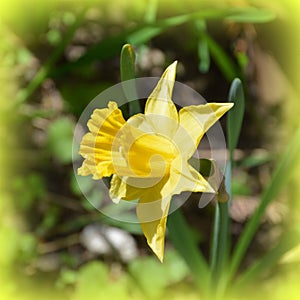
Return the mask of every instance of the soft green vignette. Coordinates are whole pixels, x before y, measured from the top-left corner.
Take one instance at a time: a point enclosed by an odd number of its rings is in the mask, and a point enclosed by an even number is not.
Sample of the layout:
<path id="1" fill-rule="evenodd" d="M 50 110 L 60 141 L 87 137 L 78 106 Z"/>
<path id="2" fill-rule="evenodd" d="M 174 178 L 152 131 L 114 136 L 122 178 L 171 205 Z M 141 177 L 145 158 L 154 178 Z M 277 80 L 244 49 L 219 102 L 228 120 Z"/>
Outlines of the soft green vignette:
<path id="1" fill-rule="evenodd" d="M 7 101 L 7 99 L 13 99 L 17 89 L 16 85 L 13 82 L 15 81 L 13 77 L 12 72 L 1 63 L 0 68 L 0 136 L 2 141 L 0 151 L 0 162 L 1 166 L 0 171 L 0 271 L 1 299 L 12 299 L 15 291 L 17 288 L 13 281 L 13 277 L 11 273 L 11 267 L 17 255 L 19 233 L 16 227 L 15 221 L 16 217 L 13 207 L 13 200 L 8 188 L 9 184 L 10 184 L 8 179 L 13 175 L 11 164 L 13 160 L 12 154 L 9 149 L 16 139 L 16 130 L 9 117 L 12 113 L 11 105 L 13 101 Z M 7 43 L 2 43 L 0 50 L 0 56 L 3 57 L 5 52 L 10 49 L 10 45 Z M 4 27 L 0 25 L 0 30 L 2 38 L 8 38 L 9 36 Z"/>
<path id="2" fill-rule="evenodd" d="M 47 295 L 42 288 L 38 288 L 38 284 L 31 278 L 24 280 L 23 275 L 18 275 L 12 266 L 18 254 L 18 250 L 20 246 L 20 240 L 19 221 L 21 216 L 15 211 L 13 204 L 14 199 L 8 188 L 10 184 L 10 179 L 20 166 L 21 146 L 17 141 L 19 133 L 11 116 L 15 116 L 19 113 L 11 108 L 17 92 L 17 83 L 12 70 L 7 69 L 0 65 L 0 137 L 6 142 L 1 143 L 0 152 L 0 161 L 1 165 L 0 172 L 0 284 L 1 288 L 0 297 L 1 300 L 38 299 L 42 291 L 44 299 L 53 299 L 57 300 L 59 296 L 54 298 L 53 291 Z M 298 289 L 299 273 L 296 269 L 294 274 L 280 280 L 270 282 L 272 293 L 272 299 L 279 300 L 284 298 L 289 299 L 297 299 L 299 291 Z M 298 0 L 282 1 L 278 0 L 273 2 L 263 1 L 248 1 L 251 3 L 262 5 L 278 7 L 282 4 L 281 14 L 289 14 L 290 24 L 296 37 L 300 32 L 300 22 L 298 16 L 300 12 L 300 4 Z M 287 99 L 287 103 L 284 108 L 286 116 L 286 121 L 282 125 L 287 131 L 292 132 L 298 122 L 299 110 L 299 89 L 291 98 Z M 0 5 L 0 15 L 10 15 L 10 19 L 17 22 L 22 22 L 16 13 L 19 1 L 3 1 Z M 300 167 L 298 167 L 293 177 L 293 190 L 291 194 L 295 200 L 293 200 L 293 211 L 300 211 L 300 191 L 298 180 L 300 173 Z M 294 70 L 290 70 L 293 74 L 295 81 L 299 78 L 300 62 L 299 58 L 292 57 L 293 61 L 292 63 Z M 9 33 L 5 32 L 6 28 L 0 25 L 0 34 L 3 40 L 10 40 Z M 295 252 L 290 259 L 290 263 L 296 262 L 300 262 L 300 257 L 299 253 Z M 0 57 L 3 58 L 3 47 L 12 47 L 1 41 L 0 53 Z M 300 41 L 295 38 L 295 48 L 300 49 Z M 139 1 L 136 1 L 139 10 L 143 9 Z M 243 299 L 252 298 L 243 293 Z M 300 220 L 299 215 L 295 219 L 300 225 Z M 58 1 L 46 1 L 47 5 Z M 265 294 L 258 294 L 259 298 Z M 266 297 L 271 296 L 266 292 Z M 12 145 L 15 150 L 11 150 Z"/>
<path id="3" fill-rule="evenodd" d="M 17 200 L 12 193 L 12 188 L 15 176 L 21 173 L 25 166 L 24 161 L 25 154 L 19 134 L 20 124 L 20 119 L 18 110 L 15 105 L 16 96 L 18 91 L 17 75 L 15 70 L 11 68 L 9 58 L 11 53 L 13 53 L 17 43 L 17 39 L 2 22 L 2 18 L 16 21 L 14 14 L 17 4 L 13 2 L 9 4 L 0 3 L 0 35 L 1 39 L 0 48 L 0 134 L 1 141 L 0 152 L 0 162 L 1 166 L 0 171 L 0 287 L 1 285 L 0 300 L 22 300 L 37 299 L 39 294 L 43 293 L 43 299 L 65 299 L 58 297 L 57 293 L 50 294 L 52 289 L 49 284 L 49 289 L 45 290 L 45 286 L 39 286 L 36 281 L 22 273 L 15 264 L 24 240 L 22 219 L 23 217 L 20 212 L 15 209 L 14 204 Z"/>

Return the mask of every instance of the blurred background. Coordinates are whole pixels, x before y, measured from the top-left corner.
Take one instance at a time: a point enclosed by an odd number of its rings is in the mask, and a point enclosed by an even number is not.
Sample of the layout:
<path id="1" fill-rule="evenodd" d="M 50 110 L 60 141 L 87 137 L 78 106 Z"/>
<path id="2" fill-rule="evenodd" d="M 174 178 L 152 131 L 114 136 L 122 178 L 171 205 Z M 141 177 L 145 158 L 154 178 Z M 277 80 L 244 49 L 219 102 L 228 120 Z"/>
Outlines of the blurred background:
<path id="1" fill-rule="evenodd" d="M 72 164 L 72 150 L 73 130 L 85 106 L 102 91 L 120 81 L 120 50 L 125 43 L 132 43 L 137 55 L 136 66 L 137 77 L 159 76 L 172 61 L 178 60 L 177 80 L 196 90 L 209 102 L 226 102 L 230 85 L 235 76 L 241 79 L 245 88 L 246 109 L 240 140 L 235 155 L 236 165 L 233 171 L 232 189 L 234 197 L 230 213 L 232 224 L 231 234 L 234 245 L 248 219 L 255 210 L 279 160 L 289 143 L 298 125 L 300 111 L 298 78 L 300 45 L 297 1 L 169 1 L 122 1 L 108 2 L 96 1 L 47 1 L 43 2 L 19 1 L 0 4 L 1 59 L 0 178 L 0 265 L 1 299 L 38 299 L 42 293 L 52 299 L 170 299 L 201 299 L 187 266 L 167 236 L 165 262 L 161 265 L 149 249 L 139 227 L 135 224 L 119 222 L 106 217 L 97 210 L 105 200 L 101 194 L 92 195 L 92 204 L 83 196 L 74 176 Z M 300 171 L 295 158 L 296 171 L 283 177 L 285 185 L 281 193 L 269 206 L 241 266 L 241 271 L 274 248 L 292 225 L 299 224 L 299 185 L 297 179 Z M 296 299 L 300 257 L 300 247 L 292 247 L 274 266 L 264 269 L 256 278 L 256 290 L 249 293 L 271 299 L 281 299 L 289 291 Z M 182 207 L 184 214 L 204 255 L 209 257 L 214 204 L 199 210 L 196 195 Z M 85 187 L 87 191 L 92 187 L 88 178 Z M 107 209 L 119 209 L 114 204 Z"/>

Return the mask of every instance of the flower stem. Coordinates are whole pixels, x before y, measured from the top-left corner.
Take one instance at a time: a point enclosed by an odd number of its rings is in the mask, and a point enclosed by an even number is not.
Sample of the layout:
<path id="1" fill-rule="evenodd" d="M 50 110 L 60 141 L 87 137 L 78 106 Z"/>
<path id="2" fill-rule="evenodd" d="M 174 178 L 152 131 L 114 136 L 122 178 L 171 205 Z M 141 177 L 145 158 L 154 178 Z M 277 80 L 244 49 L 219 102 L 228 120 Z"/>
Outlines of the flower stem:
<path id="1" fill-rule="evenodd" d="M 230 226 L 229 211 L 230 200 L 225 203 L 217 202 L 215 209 L 214 226 L 212 240 L 212 246 L 210 266 L 211 266 L 210 291 L 213 295 L 223 294 L 226 288 L 223 283 L 223 278 L 226 270 L 226 266 L 228 262 L 229 246 L 229 230 Z M 230 163 L 226 170 L 225 183 L 227 192 L 228 192 L 231 200 L 231 193 L 230 182 L 231 178 Z"/>
<path id="2" fill-rule="evenodd" d="M 215 277 L 215 273 L 217 262 L 217 256 L 218 244 L 219 240 L 218 239 L 219 235 L 220 221 L 220 209 L 218 203 L 216 203 L 214 219 L 214 224 L 212 237 L 212 241 L 211 254 L 210 261 L 211 275 L 213 279 Z"/>

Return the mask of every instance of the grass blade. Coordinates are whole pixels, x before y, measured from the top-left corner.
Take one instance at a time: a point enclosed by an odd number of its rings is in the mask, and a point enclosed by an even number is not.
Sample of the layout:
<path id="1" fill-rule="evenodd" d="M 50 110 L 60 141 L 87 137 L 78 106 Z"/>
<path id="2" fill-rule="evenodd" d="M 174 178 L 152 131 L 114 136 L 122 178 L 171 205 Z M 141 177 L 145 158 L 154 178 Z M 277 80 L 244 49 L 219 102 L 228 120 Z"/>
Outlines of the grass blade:
<path id="1" fill-rule="evenodd" d="M 106 38 L 91 47 L 77 60 L 66 64 L 60 67 L 60 74 L 63 72 L 68 72 L 73 69 L 92 62 L 96 60 L 103 60 L 118 56 L 120 50 L 125 43 L 129 43 L 135 46 L 138 46 L 147 42 L 151 39 L 172 27 L 181 25 L 187 22 L 202 19 L 214 19 L 223 18 L 230 14 L 222 9 L 206 9 L 195 13 L 188 14 L 184 14 L 160 20 L 150 23 L 145 22 L 135 25 L 128 29 L 126 29 L 115 35 Z M 56 75 L 53 71 L 52 75 Z"/>
<path id="2" fill-rule="evenodd" d="M 21 103 L 27 100 L 34 92 L 40 85 L 49 74 L 52 68 L 56 62 L 61 56 L 68 45 L 71 41 L 77 29 L 80 25 L 83 20 L 86 11 L 88 7 L 85 7 L 78 17 L 77 19 L 69 29 L 59 45 L 57 46 L 52 54 L 48 60 L 40 69 L 30 83 L 28 84 L 27 88 L 20 93 L 17 98 L 17 103 Z"/>
<path id="3" fill-rule="evenodd" d="M 213 240 L 217 240 L 217 242 L 213 244 L 213 252 L 212 269 L 211 286 L 213 294 L 220 296 L 224 294 L 226 288 L 227 280 L 226 272 L 227 271 L 229 251 L 231 242 L 230 237 L 230 227 L 229 208 L 232 196 L 231 187 L 231 167 L 233 164 L 233 153 L 238 141 L 239 135 L 244 113 L 244 96 L 241 81 L 237 78 L 233 80 L 229 93 L 228 101 L 236 104 L 228 113 L 227 118 L 227 129 L 229 148 L 230 156 L 230 160 L 226 168 L 225 181 L 226 190 L 229 196 L 229 200 L 224 203 L 217 203 L 215 213 L 215 228 L 213 234 L 218 234 L 218 237 L 213 236 Z M 212 285 L 217 281 L 217 287 Z M 216 229 L 217 225 L 220 228 Z"/>
<path id="4" fill-rule="evenodd" d="M 212 57 L 222 72 L 224 76 L 227 80 L 231 82 L 233 79 L 239 75 L 238 69 L 236 65 L 219 44 L 211 37 L 206 33 L 202 32 L 202 36 L 203 38 L 206 42 L 210 52 L 211 57 Z"/>
<path id="5" fill-rule="evenodd" d="M 123 89 L 126 97 L 129 104 L 129 114 L 132 115 L 139 113 L 141 110 L 140 105 L 137 99 L 138 99 L 135 82 L 134 77 L 135 79 L 135 53 L 131 45 L 129 44 L 125 44 L 122 49 L 121 53 L 120 66 L 121 77 L 121 81 L 126 81 L 130 80 L 126 86 L 127 87 L 123 86 Z"/>
<path id="6" fill-rule="evenodd" d="M 270 269 L 277 264 L 279 260 L 283 257 L 283 255 L 298 245 L 300 241 L 300 234 L 299 230 L 294 229 L 289 231 L 290 232 L 284 234 L 284 235 L 278 244 L 264 256 L 259 260 L 258 260 L 246 271 L 239 277 L 234 286 L 240 289 L 242 288 L 247 284 L 248 284 L 255 279 L 265 271 Z"/>
<path id="7" fill-rule="evenodd" d="M 206 24 L 205 20 L 198 20 L 194 22 L 196 23 L 195 24 L 199 38 L 198 43 L 198 53 L 199 63 L 198 67 L 200 72 L 202 73 L 206 73 L 209 71 L 210 65 L 210 57 L 208 44 L 206 39 L 202 37 L 204 32 L 205 34 L 206 30 Z"/>
<path id="8" fill-rule="evenodd" d="M 261 8 L 249 7 L 245 7 L 247 8 L 234 8 L 231 10 L 232 14 L 227 17 L 226 18 L 226 19 L 234 22 L 238 22 L 243 23 L 243 22 L 248 23 L 264 23 L 268 22 L 273 21 L 276 17 L 275 13 L 269 10 Z"/>
<path id="9" fill-rule="evenodd" d="M 246 226 L 236 246 L 228 273 L 228 280 L 231 280 L 235 274 L 246 251 L 258 227 L 259 227 L 260 221 L 265 212 L 265 210 L 268 205 L 279 193 L 283 187 L 288 181 L 290 179 L 293 172 L 299 163 L 300 159 L 299 155 L 300 149 L 300 126 L 295 134 L 293 139 L 288 148 L 274 172 L 271 180 L 269 184 L 265 190 L 262 196 L 260 204 Z"/>
<path id="10" fill-rule="evenodd" d="M 237 9 L 228 8 L 215 8 L 203 9 L 194 13 L 180 15 L 148 23 L 155 18 L 155 11 L 157 8 L 157 0 L 153 0 L 149 5 L 151 5 L 151 12 L 147 15 L 144 23 L 140 23 L 113 36 L 108 37 L 91 47 L 77 60 L 66 64 L 60 67 L 60 74 L 56 74 L 61 76 L 61 72 L 67 72 L 84 64 L 90 63 L 96 60 L 103 60 L 118 56 L 120 50 L 125 43 L 129 43 L 136 46 L 146 43 L 151 39 L 172 27 L 181 25 L 190 21 L 216 19 L 232 18 L 243 18 L 245 21 L 247 15 L 250 19 L 250 12 L 253 21 L 267 21 L 267 12 L 263 10 L 263 14 L 259 14 L 259 9 L 249 11 L 249 7 Z M 224 73 L 227 79 L 231 81 L 237 74 L 235 65 L 227 56 L 225 52 L 213 40 L 208 37 L 207 39 L 207 43 L 212 55 Z M 55 70 L 54 72 L 50 75 L 55 75 Z M 256 20 L 254 17 L 256 14 Z M 264 18 L 262 17 L 264 13 Z"/>
<path id="11" fill-rule="evenodd" d="M 210 281 L 214 282 L 214 279 L 216 275 L 217 263 L 218 248 L 219 240 L 220 220 L 220 208 L 217 202 L 216 204 L 214 218 L 213 232 L 212 237 L 212 241 L 210 259 L 211 277 L 212 280 Z"/>
<path id="12" fill-rule="evenodd" d="M 228 145 L 230 156 L 231 163 L 233 163 L 233 152 L 237 145 L 244 115 L 245 105 L 244 93 L 243 90 L 242 83 L 239 78 L 235 78 L 232 83 L 230 88 L 228 101 L 234 103 L 234 107 L 228 112 L 227 117 L 227 137 Z"/>
<path id="13" fill-rule="evenodd" d="M 197 244 L 194 239 L 189 227 L 180 209 L 176 209 L 168 218 L 168 235 L 172 241 L 174 246 L 184 259 L 189 267 L 194 277 L 197 286 L 202 289 L 206 289 L 208 285 L 208 280 L 209 270 L 206 261 L 201 252 L 198 248 Z"/>
<path id="14" fill-rule="evenodd" d="M 121 52 L 120 66 L 121 76 L 121 80 L 123 81 L 130 80 L 135 78 L 135 53 L 131 45 L 129 44 L 125 44 L 122 49 Z"/>
<path id="15" fill-rule="evenodd" d="M 149 0 L 148 4 L 145 11 L 145 15 L 144 19 L 146 23 L 150 23 L 155 21 L 157 13 L 158 4 L 158 0 Z"/>
<path id="16" fill-rule="evenodd" d="M 231 167 L 233 164 L 233 153 L 238 141 L 244 113 L 244 97 L 241 80 L 235 78 L 233 81 L 229 92 L 228 101 L 235 104 L 233 108 L 228 112 L 227 119 L 227 128 L 228 140 L 230 155 L 230 160 L 229 165 L 226 169 L 225 179 L 226 189 L 229 195 L 230 200 L 225 203 L 217 203 L 216 206 L 214 226 L 219 226 L 218 230 L 215 228 L 214 234 L 218 234 L 217 243 L 213 244 L 213 248 L 212 252 L 214 257 L 212 261 L 213 265 L 212 267 L 213 273 L 221 273 L 224 267 L 227 262 L 229 250 L 229 229 L 230 225 L 229 220 L 229 207 L 231 198 L 231 187 L 229 183 L 231 180 Z M 217 239 L 214 235 L 213 240 Z"/>

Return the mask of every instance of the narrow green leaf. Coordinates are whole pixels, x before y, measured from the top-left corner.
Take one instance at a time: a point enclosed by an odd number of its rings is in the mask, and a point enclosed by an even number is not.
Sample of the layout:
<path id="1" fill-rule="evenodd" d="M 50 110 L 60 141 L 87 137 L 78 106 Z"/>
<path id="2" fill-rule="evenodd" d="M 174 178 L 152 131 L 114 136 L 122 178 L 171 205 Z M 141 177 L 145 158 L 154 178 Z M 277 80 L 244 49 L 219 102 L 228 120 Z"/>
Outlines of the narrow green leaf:
<path id="1" fill-rule="evenodd" d="M 233 152 L 237 144 L 244 112 L 244 97 L 240 79 L 234 79 L 229 92 L 229 101 L 235 103 L 235 106 L 228 112 L 227 119 L 228 140 L 230 153 L 230 160 L 226 168 L 225 181 L 225 186 L 228 193 L 228 201 L 223 203 L 217 203 L 215 211 L 212 251 L 211 267 L 212 271 L 210 285 L 212 293 L 221 297 L 224 293 L 226 289 L 227 279 L 227 271 L 229 252 L 231 242 L 230 237 L 230 227 L 229 208 L 232 196 L 231 183 L 231 167 L 233 164 Z M 213 286 L 216 280 L 217 286 Z"/>
<path id="2" fill-rule="evenodd" d="M 222 72 L 224 76 L 228 81 L 232 81 L 233 79 L 239 75 L 238 69 L 236 65 L 219 44 L 210 36 L 206 33 L 202 32 L 202 37 L 206 42 L 210 52 L 211 57 L 212 57 Z"/>
<path id="3" fill-rule="evenodd" d="M 42 66 L 35 76 L 24 90 L 21 91 L 17 96 L 17 103 L 21 103 L 27 100 L 34 92 L 40 85 L 49 74 L 52 68 L 57 61 L 61 56 L 68 45 L 72 39 L 77 29 L 80 25 L 84 19 L 85 13 L 88 7 L 85 7 L 80 14 L 75 22 L 69 28 L 66 34 L 57 46 L 54 51 L 50 56 L 46 63 Z"/>
<path id="4" fill-rule="evenodd" d="M 300 234 L 299 229 L 293 229 L 285 233 L 277 245 L 266 254 L 262 258 L 258 260 L 250 267 L 245 272 L 240 275 L 235 284 L 235 287 L 242 288 L 247 284 L 256 279 L 265 271 L 270 271 L 272 267 L 276 265 L 283 256 L 285 254 L 292 249 L 297 246 L 300 242 Z"/>
<path id="5" fill-rule="evenodd" d="M 230 158 L 232 159 L 234 150 L 236 148 L 238 141 L 242 124 L 244 114 L 245 106 L 244 92 L 243 91 L 242 83 L 239 78 L 235 78 L 232 83 L 230 88 L 228 101 L 234 103 L 234 107 L 228 112 L 227 117 L 227 134 L 228 146 L 230 154 Z"/>
<path id="6" fill-rule="evenodd" d="M 173 244 L 176 249 L 184 259 L 189 267 L 194 277 L 195 283 L 203 290 L 207 289 L 208 285 L 208 281 L 209 271 L 208 266 L 205 259 L 202 254 L 195 241 L 188 225 L 181 211 L 179 209 L 174 212 L 168 217 L 168 235 L 172 241 Z"/>
<path id="7" fill-rule="evenodd" d="M 211 245 L 210 259 L 211 277 L 211 285 L 214 281 L 215 276 L 216 278 L 217 261 L 218 251 L 219 238 L 220 224 L 220 208 L 218 203 L 216 203 L 215 210 L 213 226 L 212 240 Z"/>
<path id="8" fill-rule="evenodd" d="M 229 13 L 222 9 L 208 9 L 190 14 L 185 14 L 172 17 L 156 21 L 152 23 L 147 23 L 147 22 L 138 24 L 128 29 L 126 29 L 115 35 L 107 37 L 100 42 L 88 48 L 86 52 L 77 60 L 66 64 L 60 67 L 59 74 L 55 74 L 55 70 L 52 70 L 51 75 L 60 75 L 64 72 L 67 72 L 73 69 L 92 62 L 96 60 L 105 60 L 117 56 L 121 47 L 125 43 L 129 43 L 136 46 L 146 43 L 151 39 L 172 27 L 181 25 L 187 22 L 202 19 L 214 19 L 223 18 L 229 14 Z"/>
<path id="9" fill-rule="evenodd" d="M 146 23 L 150 23 L 155 21 L 156 17 L 158 4 L 158 0 L 150 0 L 149 2 L 148 0 L 148 5 L 146 6 L 145 15 L 144 19 Z"/>
<path id="10" fill-rule="evenodd" d="M 229 228 L 230 224 L 229 222 L 228 205 L 229 201 L 222 203 L 217 201 L 216 203 L 214 219 L 214 223 L 212 239 L 211 257 L 210 262 L 211 269 L 210 288 L 213 294 L 218 293 L 222 293 L 223 286 L 222 277 L 226 271 L 225 265 L 226 267 L 228 262 L 229 246 Z"/>
<path id="11" fill-rule="evenodd" d="M 60 75 L 64 72 L 67 72 L 74 68 L 82 66 L 96 60 L 104 60 L 118 55 L 120 47 L 125 43 L 130 43 L 135 46 L 138 46 L 147 42 L 151 39 L 172 27 L 181 25 L 187 22 L 201 19 L 205 20 L 216 19 L 221 19 L 228 18 L 232 20 L 241 18 L 246 22 L 246 15 L 250 21 L 250 13 L 252 14 L 252 21 L 255 21 L 254 16 L 259 10 L 258 9 L 250 11 L 249 8 L 245 8 L 236 10 L 225 8 L 211 8 L 209 9 L 203 9 L 195 13 L 179 15 L 149 23 L 147 19 L 145 23 L 139 24 L 124 30 L 114 36 L 107 37 L 100 42 L 88 48 L 86 52 L 76 61 L 70 62 L 60 67 L 59 74 L 55 73 L 55 70 L 51 70 L 51 75 L 51 76 Z M 236 75 L 234 63 L 228 59 L 226 54 L 213 40 L 208 39 L 207 43 L 212 55 L 224 73 L 228 80 L 232 80 Z M 256 16 L 256 21 L 267 21 L 267 13 L 263 11 L 264 15 L 262 14 Z M 153 14 L 151 13 L 147 18 L 152 19 L 154 15 L 154 4 L 153 7 Z M 46 71 L 49 73 L 50 69 Z M 152 1 L 155 4 L 155 0 Z"/>
<path id="12" fill-rule="evenodd" d="M 126 97 L 129 103 L 129 114 L 131 115 L 139 113 L 141 110 L 140 106 L 138 101 L 135 101 L 138 99 L 135 81 L 134 79 L 135 77 L 135 53 L 132 46 L 130 44 L 126 44 L 122 47 L 120 63 L 121 80 L 124 81 L 130 80 L 126 86 L 122 86 Z"/>
<path id="13" fill-rule="evenodd" d="M 231 280 L 237 270 L 242 259 L 256 231 L 259 226 L 261 219 L 265 212 L 266 208 L 271 201 L 278 195 L 281 190 L 291 177 L 293 172 L 300 162 L 300 158 L 299 154 L 300 150 L 300 126 L 296 132 L 293 139 L 274 172 L 271 180 L 264 192 L 261 199 L 260 204 L 246 226 L 236 246 L 232 259 L 230 267 L 228 271 L 228 280 Z"/>
<path id="14" fill-rule="evenodd" d="M 155 23 L 145 24 L 141 26 L 128 35 L 127 40 L 130 43 L 136 46 L 142 44 L 146 43 L 151 39 L 165 31 L 169 28 L 183 24 L 193 19 L 193 15 L 191 14 L 187 14 L 189 15 L 181 15 L 173 17 L 168 18 L 160 21 L 156 21 Z"/>
<path id="15" fill-rule="evenodd" d="M 194 22 L 196 23 L 195 24 L 199 38 L 198 43 L 198 54 L 199 64 L 198 66 L 201 73 L 206 73 L 209 71 L 210 65 L 210 57 L 208 44 L 206 39 L 202 37 L 204 32 L 205 34 L 206 30 L 206 24 L 205 20 L 198 20 Z"/>
<path id="16" fill-rule="evenodd" d="M 276 18 L 276 14 L 273 12 L 269 10 L 261 8 L 249 7 L 245 8 L 236 8 L 232 9 L 231 14 L 225 19 L 236 22 L 255 23 L 264 23 L 272 21 Z"/>
<path id="17" fill-rule="evenodd" d="M 129 44 L 125 44 L 122 48 L 121 55 L 120 66 L 121 76 L 121 80 L 124 81 L 132 79 L 136 78 L 135 77 L 135 53 L 131 45 Z"/>

